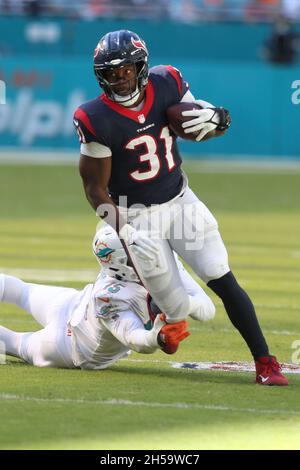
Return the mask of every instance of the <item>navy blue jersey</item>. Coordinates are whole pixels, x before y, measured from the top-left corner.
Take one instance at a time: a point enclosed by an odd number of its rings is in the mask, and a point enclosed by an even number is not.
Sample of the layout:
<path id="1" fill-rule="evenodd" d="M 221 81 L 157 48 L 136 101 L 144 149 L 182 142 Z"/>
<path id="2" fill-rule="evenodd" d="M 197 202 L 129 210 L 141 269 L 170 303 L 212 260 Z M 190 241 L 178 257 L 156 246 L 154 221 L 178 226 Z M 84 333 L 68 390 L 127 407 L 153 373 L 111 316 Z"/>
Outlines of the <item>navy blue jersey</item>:
<path id="1" fill-rule="evenodd" d="M 168 126 L 166 111 L 168 107 L 180 101 L 188 89 L 187 83 L 183 80 L 179 71 L 171 66 L 158 66 L 151 68 L 143 108 L 139 111 L 132 110 L 112 101 L 104 94 L 80 106 L 75 112 L 74 121 L 81 143 L 98 142 L 110 148 L 112 155 L 112 172 L 108 188 L 109 193 L 116 204 L 126 205 L 125 195 L 127 198 L 127 206 L 134 204 L 143 204 L 147 206 L 154 204 L 161 204 L 175 197 L 180 191 L 182 186 L 181 159 L 178 149 L 175 135 Z"/>

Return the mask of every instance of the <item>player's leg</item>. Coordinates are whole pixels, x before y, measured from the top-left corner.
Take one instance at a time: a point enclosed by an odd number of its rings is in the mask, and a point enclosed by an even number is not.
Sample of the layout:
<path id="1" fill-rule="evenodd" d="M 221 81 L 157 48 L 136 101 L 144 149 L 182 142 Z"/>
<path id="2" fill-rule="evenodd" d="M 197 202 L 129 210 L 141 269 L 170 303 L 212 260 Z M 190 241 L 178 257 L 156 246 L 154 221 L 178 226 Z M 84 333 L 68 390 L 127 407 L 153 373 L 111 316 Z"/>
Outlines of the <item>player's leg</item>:
<path id="1" fill-rule="evenodd" d="M 25 332 L 27 333 L 16 332 L 2 326 L 0 326 L 0 337 L 1 353 L 17 357 L 32 365 L 40 367 L 74 368 L 74 365 L 72 360 L 71 339 L 67 334 L 67 317 L 62 315 L 60 321 L 50 322 L 44 329 L 34 332 Z"/>
<path id="2" fill-rule="evenodd" d="M 180 202 L 182 205 L 183 213 L 187 213 L 186 209 L 191 203 L 199 207 L 199 213 L 203 213 L 202 229 L 200 224 L 194 231 L 195 236 L 194 245 L 192 238 L 193 234 L 191 232 L 187 238 L 177 239 L 175 237 L 171 240 L 171 244 L 174 249 L 192 268 L 195 272 L 222 300 L 226 311 L 232 323 L 238 330 L 246 342 L 255 359 L 259 357 L 268 355 L 268 348 L 257 319 L 253 305 L 250 299 L 243 289 L 239 286 L 229 268 L 227 251 L 219 232 L 216 219 L 198 198 L 188 189 Z M 182 223 L 184 227 L 190 223 L 184 216 L 181 220 L 176 220 L 177 223 Z M 199 238 L 198 243 L 196 238 L 198 235 Z"/>
<path id="3" fill-rule="evenodd" d="M 40 325 L 45 326 L 52 320 L 53 313 L 56 309 L 56 304 L 61 302 L 62 300 L 67 303 L 71 301 L 72 297 L 77 296 L 78 290 L 61 287 L 49 286 L 27 283 L 13 276 L 9 276 L 4 274 L 0 274 L 0 301 L 7 303 L 13 304 L 25 310 L 31 314 Z"/>
<path id="4" fill-rule="evenodd" d="M 25 335 L 30 335 L 33 333 L 24 333 L 16 332 L 7 328 L 0 326 L 0 345 L 1 353 L 21 358 L 24 359 L 20 355 L 20 347 L 22 339 Z"/>
<path id="5" fill-rule="evenodd" d="M 154 302 L 159 307 L 160 311 L 165 313 L 168 322 L 176 322 L 185 319 L 190 312 L 191 308 L 191 301 L 190 297 L 185 290 L 179 274 L 173 253 L 167 240 L 156 240 L 159 248 L 159 255 L 158 259 L 151 262 L 140 257 L 138 251 L 135 250 L 135 247 L 128 247 L 129 253 L 146 289 L 149 291 Z"/>
<path id="6" fill-rule="evenodd" d="M 59 322 L 55 321 L 48 324 L 45 328 L 30 335 L 24 335 L 21 339 L 20 343 L 19 356 L 24 360 L 30 364 L 40 367 L 71 368 L 75 368 L 72 359 L 71 337 L 67 335 L 67 321 L 65 317 L 64 321 Z"/>
<path id="7" fill-rule="evenodd" d="M 256 382 L 266 385 L 288 385 L 287 381 L 280 371 L 280 366 L 274 356 L 270 356 L 267 344 L 258 322 L 253 304 L 248 295 L 237 282 L 228 265 L 228 257 L 226 249 L 218 230 L 218 226 L 216 220 L 210 212 L 197 198 L 189 188 L 181 200 L 183 214 L 185 211 L 185 204 L 199 205 L 199 212 L 203 212 L 203 234 L 200 233 L 200 245 L 202 242 L 202 247 L 197 246 L 197 239 L 195 246 L 196 250 L 187 249 L 187 245 L 183 239 L 179 240 L 174 239 L 171 243 L 173 247 L 191 266 L 194 270 L 221 299 L 224 305 L 226 311 L 232 323 L 238 330 L 246 342 L 256 362 Z M 186 221 L 183 216 L 183 224 L 190 223 Z M 192 248 L 189 243 L 188 248 Z"/>
<path id="8" fill-rule="evenodd" d="M 139 250 L 134 245 L 127 247 L 133 262 L 143 283 L 152 296 L 153 300 L 166 315 L 168 322 L 180 321 L 190 314 L 199 317 L 200 311 L 204 314 L 203 310 L 212 312 L 212 306 L 208 306 L 209 300 L 206 295 L 189 295 L 183 283 L 172 251 L 168 240 L 170 228 L 173 219 L 176 215 L 176 207 L 174 212 L 174 206 L 167 203 L 148 210 L 137 211 L 136 215 L 133 210 L 129 212 L 129 220 L 136 229 L 141 230 L 148 233 L 150 238 L 155 239 L 159 248 L 159 253 L 157 257 L 153 262 L 143 259 L 139 254 Z"/>
<path id="9" fill-rule="evenodd" d="M 238 283 L 231 271 L 218 279 L 209 281 L 207 285 L 221 298 L 227 313 L 231 321 L 243 337 L 247 344 L 254 358 L 256 366 L 256 381 L 261 384 L 266 385 L 288 385 L 288 382 L 281 372 L 281 368 L 275 357 L 269 354 L 268 346 L 264 337 L 257 319 L 254 306 L 248 295 Z"/>
<path id="10" fill-rule="evenodd" d="M 212 319 L 215 315 L 215 306 L 210 298 L 196 281 L 192 277 L 187 271 L 179 260 L 176 254 L 175 257 L 181 280 L 184 286 L 185 291 L 186 291 L 192 300 L 193 308 L 192 307 L 189 315 L 195 320 L 200 321 L 208 321 Z"/>

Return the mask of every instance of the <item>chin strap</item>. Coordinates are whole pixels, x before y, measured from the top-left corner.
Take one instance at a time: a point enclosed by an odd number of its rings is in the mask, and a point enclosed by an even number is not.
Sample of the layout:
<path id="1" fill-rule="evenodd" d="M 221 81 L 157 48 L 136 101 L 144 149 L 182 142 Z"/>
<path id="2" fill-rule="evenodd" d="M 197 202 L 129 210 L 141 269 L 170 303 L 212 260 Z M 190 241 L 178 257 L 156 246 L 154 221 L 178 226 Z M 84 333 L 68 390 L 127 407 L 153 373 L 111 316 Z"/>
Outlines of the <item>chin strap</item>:
<path id="1" fill-rule="evenodd" d="M 132 106 L 139 98 L 141 93 L 137 86 L 136 89 L 132 94 L 125 96 L 117 95 L 116 93 L 112 93 L 112 97 L 114 101 L 123 106 L 128 107 Z"/>

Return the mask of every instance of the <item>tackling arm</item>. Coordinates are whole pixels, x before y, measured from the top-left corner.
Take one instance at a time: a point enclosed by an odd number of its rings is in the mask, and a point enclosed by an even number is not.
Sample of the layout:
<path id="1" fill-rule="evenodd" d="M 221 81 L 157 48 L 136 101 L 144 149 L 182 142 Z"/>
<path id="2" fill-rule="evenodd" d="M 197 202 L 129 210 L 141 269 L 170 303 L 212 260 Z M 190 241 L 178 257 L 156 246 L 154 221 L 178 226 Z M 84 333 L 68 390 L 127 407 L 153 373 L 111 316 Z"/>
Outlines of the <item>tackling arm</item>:
<path id="1" fill-rule="evenodd" d="M 150 331 L 145 330 L 143 323 L 132 311 L 126 311 L 118 315 L 118 318 L 113 317 L 109 319 L 102 320 L 107 328 L 122 344 L 139 353 L 149 354 L 154 352 L 159 348 L 168 354 L 172 354 L 176 352 L 180 342 L 190 335 L 187 331 L 188 324 L 185 320 L 174 324 L 166 324 L 164 315 L 158 315 Z"/>
<path id="2" fill-rule="evenodd" d="M 123 311 L 118 314 L 118 318 L 101 319 L 101 320 L 116 339 L 122 343 L 126 347 L 139 353 L 149 354 L 155 352 L 159 347 L 157 340 L 158 333 L 153 330 L 146 331 L 142 322 L 132 311 Z"/>

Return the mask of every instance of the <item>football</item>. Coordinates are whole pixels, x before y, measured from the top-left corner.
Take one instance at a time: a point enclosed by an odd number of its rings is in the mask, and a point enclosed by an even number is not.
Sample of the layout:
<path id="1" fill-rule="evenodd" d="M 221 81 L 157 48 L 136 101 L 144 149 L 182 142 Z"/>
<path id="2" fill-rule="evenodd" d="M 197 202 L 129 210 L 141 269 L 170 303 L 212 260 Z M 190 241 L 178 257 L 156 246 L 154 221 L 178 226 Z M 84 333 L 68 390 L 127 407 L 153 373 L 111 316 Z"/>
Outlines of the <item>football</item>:
<path id="1" fill-rule="evenodd" d="M 181 124 L 184 122 L 194 118 L 190 116 L 182 116 L 181 112 L 196 109 L 203 109 L 203 107 L 196 103 L 180 102 L 173 105 L 168 108 L 166 112 L 169 125 L 173 132 L 178 136 L 186 140 L 190 140 L 194 141 L 199 133 L 199 132 L 185 134 Z"/>

